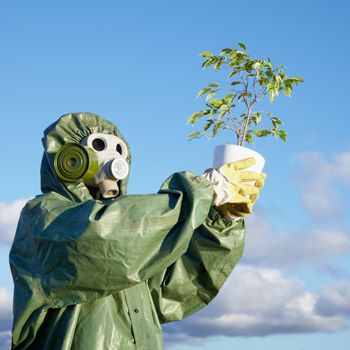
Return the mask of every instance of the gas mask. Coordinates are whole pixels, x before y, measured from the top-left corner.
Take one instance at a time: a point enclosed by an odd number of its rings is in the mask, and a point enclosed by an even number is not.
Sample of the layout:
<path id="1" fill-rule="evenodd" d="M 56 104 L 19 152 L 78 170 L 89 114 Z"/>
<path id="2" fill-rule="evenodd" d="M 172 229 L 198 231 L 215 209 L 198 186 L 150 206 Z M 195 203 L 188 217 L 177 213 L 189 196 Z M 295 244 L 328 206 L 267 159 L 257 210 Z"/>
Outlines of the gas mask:
<path id="1" fill-rule="evenodd" d="M 111 198 L 116 197 L 119 193 L 118 181 L 127 177 L 129 171 L 129 167 L 126 160 L 128 153 L 126 144 L 118 137 L 114 135 L 99 133 L 94 133 L 83 139 L 80 144 L 71 143 L 63 146 L 59 149 L 55 156 L 54 163 L 54 167 L 57 174 L 63 181 L 72 182 L 83 180 L 86 185 L 90 187 L 98 190 L 100 195 L 104 198 Z"/>

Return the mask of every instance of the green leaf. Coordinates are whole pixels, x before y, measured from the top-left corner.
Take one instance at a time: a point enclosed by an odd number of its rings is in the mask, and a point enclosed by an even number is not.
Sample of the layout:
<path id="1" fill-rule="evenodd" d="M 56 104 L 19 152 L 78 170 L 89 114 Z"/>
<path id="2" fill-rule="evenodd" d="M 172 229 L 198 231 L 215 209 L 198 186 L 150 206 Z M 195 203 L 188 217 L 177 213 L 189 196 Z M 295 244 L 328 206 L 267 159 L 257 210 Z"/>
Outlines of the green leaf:
<path id="1" fill-rule="evenodd" d="M 274 102 L 275 97 L 278 95 L 278 88 L 276 88 L 275 83 L 270 81 L 267 85 L 267 90 L 269 94 L 270 98 L 270 102 Z"/>
<path id="2" fill-rule="evenodd" d="M 284 91 L 285 96 L 290 97 L 292 92 L 292 88 L 288 86 L 285 86 Z"/>
<path id="3" fill-rule="evenodd" d="M 208 86 L 213 87 L 217 87 L 220 85 L 216 82 L 208 84 Z"/>
<path id="4" fill-rule="evenodd" d="M 262 87 L 267 85 L 269 81 L 269 79 L 265 77 L 261 77 L 260 75 L 259 82 L 260 86 Z"/>
<path id="5" fill-rule="evenodd" d="M 297 84 L 301 82 L 304 82 L 303 78 L 299 77 L 292 77 L 291 79 L 293 83 Z"/>
<path id="6" fill-rule="evenodd" d="M 215 90 L 213 90 L 209 93 L 208 94 L 206 97 L 207 102 L 209 100 L 215 95 L 217 91 Z"/>
<path id="7" fill-rule="evenodd" d="M 200 90 L 197 95 L 196 98 L 197 98 L 205 94 L 206 93 L 210 92 L 212 89 L 210 88 L 205 88 L 201 90 Z"/>
<path id="8" fill-rule="evenodd" d="M 206 114 L 208 114 L 204 112 L 206 111 L 197 111 L 199 112 L 194 112 L 188 119 L 186 123 L 187 124 L 191 124 L 193 125 L 198 119 L 202 117 Z"/>
<path id="9" fill-rule="evenodd" d="M 252 116 L 252 118 L 251 118 L 255 125 L 258 125 L 260 122 L 262 118 L 262 116 L 260 112 L 256 112 L 256 115 Z"/>
<path id="10" fill-rule="evenodd" d="M 258 62 L 256 62 L 252 65 L 252 69 L 253 67 L 256 71 L 257 70 L 261 67 L 261 63 L 257 61 Z"/>
<path id="11" fill-rule="evenodd" d="M 257 124 L 259 124 L 262 118 L 262 116 L 260 112 L 257 112 Z"/>
<path id="12" fill-rule="evenodd" d="M 193 132 L 188 135 L 188 138 L 191 142 L 191 140 L 200 138 L 202 136 L 200 132 L 196 131 L 197 132 Z"/>
<path id="13" fill-rule="evenodd" d="M 243 51 L 238 51 L 237 49 L 236 54 L 237 57 L 238 55 L 240 59 L 242 59 L 247 56 L 249 55 L 247 53 Z"/>
<path id="14" fill-rule="evenodd" d="M 246 50 L 246 48 L 245 44 L 239 42 L 238 45 L 239 45 L 241 49 Z"/>
<path id="15" fill-rule="evenodd" d="M 217 109 L 213 108 L 215 109 L 211 109 L 210 112 L 210 116 L 212 117 L 216 116 L 214 115 L 217 114 Z"/>
<path id="16" fill-rule="evenodd" d="M 207 120 L 207 124 L 204 126 L 203 130 L 206 131 L 207 131 L 214 122 L 212 119 L 208 119 L 210 120 Z"/>
<path id="17" fill-rule="evenodd" d="M 229 48 L 225 48 L 221 50 L 221 53 L 224 54 L 224 53 L 228 54 L 233 50 Z"/>
<path id="18" fill-rule="evenodd" d="M 257 130 L 253 132 L 255 136 L 260 137 L 265 137 L 271 134 L 271 131 L 269 130 Z"/>
<path id="19" fill-rule="evenodd" d="M 217 119 L 219 121 L 226 115 L 229 110 L 229 109 L 222 111 L 219 115 Z"/>
<path id="20" fill-rule="evenodd" d="M 219 71 L 221 67 L 222 63 L 222 61 L 217 61 L 219 62 L 215 63 L 214 68 L 215 71 Z"/>
<path id="21" fill-rule="evenodd" d="M 237 85 L 242 83 L 238 81 L 234 81 L 229 84 L 232 86 Z"/>
<path id="22" fill-rule="evenodd" d="M 229 79 L 234 76 L 237 72 L 238 71 L 234 70 L 228 75 L 228 79 Z"/>
<path id="23" fill-rule="evenodd" d="M 233 60 L 234 60 L 237 54 L 237 50 L 232 50 L 229 55 L 230 55 L 230 59 Z"/>
<path id="24" fill-rule="evenodd" d="M 225 104 L 223 104 L 220 106 L 220 110 L 224 112 L 228 112 L 229 111 L 229 107 Z"/>
<path id="25" fill-rule="evenodd" d="M 202 68 L 206 68 L 213 64 L 214 62 L 214 60 L 210 59 L 208 59 L 204 61 L 202 65 Z"/>
<path id="26" fill-rule="evenodd" d="M 282 124 L 282 122 L 279 118 L 275 117 L 273 117 L 272 120 L 273 125 L 275 128 L 279 128 L 277 127 Z"/>
<path id="27" fill-rule="evenodd" d="M 275 75 L 274 77 L 275 83 L 274 85 L 276 90 L 278 91 L 282 89 L 282 77 L 281 79 L 280 75 Z"/>
<path id="28" fill-rule="evenodd" d="M 279 130 L 279 136 L 282 141 L 286 142 L 287 134 L 284 130 Z"/>
<path id="29" fill-rule="evenodd" d="M 231 102 L 232 104 L 232 102 L 236 95 L 234 94 L 230 94 L 226 95 L 223 99 L 223 103 L 227 105 L 229 105 Z"/>
<path id="30" fill-rule="evenodd" d="M 216 108 L 220 108 L 220 107 L 223 103 L 223 101 L 222 100 L 218 98 L 215 98 L 211 100 L 209 104 L 211 107 Z"/>
<path id="31" fill-rule="evenodd" d="M 220 123 L 215 124 L 215 126 L 213 128 L 213 136 L 214 138 L 217 134 L 217 133 L 221 128 L 224 123 L 223 121 L 218 122 Z"/>
<path id="32" fill-rule="evenodd" d="M 276 68 L 276 71 L 281 75 L 282 79 L 284 75 L 285 76 L 283 68 L 284 68 L 284 66 L 280 66 Z"/>
<path id="33" fill-rule="evenodd" d="M 279 136 L 278 130 L 276 128 L 272 128 L 274 129 L 271 129 L 271 134 L 276 137 Z"/>
<path id="34" fill-rule="evenodd" d="M 214 55 L 209 51 L 205 51 L 201 53 L 200 52 L 200 56 L 207 58 L 213 57 Z"/>
<path id="35" fill-rule="evenodd" d="M 251 134 L 247 132 L 245 136 L 245 141 L 249 143 L 249 144 L 253 144 L 253 138 Z"/>

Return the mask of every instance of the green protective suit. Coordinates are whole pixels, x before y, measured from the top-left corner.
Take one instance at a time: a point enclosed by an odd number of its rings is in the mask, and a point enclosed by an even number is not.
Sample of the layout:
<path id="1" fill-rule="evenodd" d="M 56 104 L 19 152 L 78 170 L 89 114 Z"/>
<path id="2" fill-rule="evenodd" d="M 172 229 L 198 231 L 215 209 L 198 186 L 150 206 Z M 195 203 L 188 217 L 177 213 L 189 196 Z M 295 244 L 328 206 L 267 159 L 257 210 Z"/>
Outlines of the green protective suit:
<path id="1" fill-rule="evenodd" d="M 157 194 L 141 195 L 126 195 L 127 178 L 119 183 L 121 195 L 113 200 L 95 200 L 83 182 L 67 183 L 59 180 L 54 170 L 53 161 L 56 152 L 65 143 L 78 142 L 91 133 L 111 133 L 125 140 L 114 125 L 98 116 L 90 113 L 66 114 L 47 129 L 43 138 L 44 152 L 41 168 L 41 185 L 43 194 L 29 201 L 22 211 L 10 255 L 10 263 L 15 286 L 14 293 L 14 316 L 12 344 L 13 349 L 68 350 L 144 349 L 154 350 L 163 348 L 162 333 L 160 324 L 181 319 L 192 314 L 207 305 L 216 295 L 242 254 L 244 237 L 244 220 L 229 223 L 224 220 L 212 205 L 213 190 L 210 182 L 190 172 L 175 173 L 166 180 Z"/>

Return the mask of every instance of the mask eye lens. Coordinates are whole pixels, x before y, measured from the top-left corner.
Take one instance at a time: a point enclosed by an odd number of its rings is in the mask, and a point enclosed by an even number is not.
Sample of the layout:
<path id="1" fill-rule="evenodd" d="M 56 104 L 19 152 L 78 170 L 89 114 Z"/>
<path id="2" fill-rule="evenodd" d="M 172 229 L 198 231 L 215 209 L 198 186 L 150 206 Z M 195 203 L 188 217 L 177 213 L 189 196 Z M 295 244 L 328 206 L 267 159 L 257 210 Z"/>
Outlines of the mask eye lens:
<path id="1" fill-rule="evenodd" d="M 120 144 L 117 144 L 116 149 L 117 153 L 118 152 L 121 156 L 123 151 L 122 150 L 122 148 Z"/>
<path id="2" fill-rule="evenodd" d="M 95 138 L 92 142 L 92 146 L 95 151 L 103 151 L 105 149 L 106 145 L 104 140 L 100 138 Z"/>

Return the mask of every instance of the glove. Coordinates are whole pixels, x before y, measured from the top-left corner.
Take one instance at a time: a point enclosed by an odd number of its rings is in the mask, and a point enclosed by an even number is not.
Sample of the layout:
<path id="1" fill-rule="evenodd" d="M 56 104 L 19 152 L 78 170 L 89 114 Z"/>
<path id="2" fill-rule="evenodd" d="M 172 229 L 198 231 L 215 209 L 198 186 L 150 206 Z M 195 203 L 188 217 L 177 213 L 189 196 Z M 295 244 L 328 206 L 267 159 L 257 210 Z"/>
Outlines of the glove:
<path id="1" fill-rule="evenodd" d="M 247 158 L 242 160 L 227 164 L 217 169 L 211 169 L 202 175 L 208 180 L 211 181 L 214 187 L 214 205 L 216 205 L 219 212 L 228 220 L 232 220 L 251 214 L 253 205 L 259 197 L 259 193 L 264 184 L 266 177 L 266 173 L 258 173 L 250 171 L 241 171 L 255 164 L 256 162 L 254 158 Z"/>

